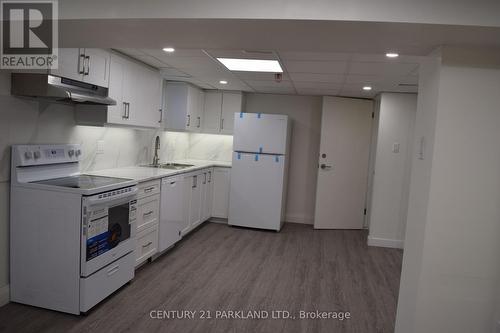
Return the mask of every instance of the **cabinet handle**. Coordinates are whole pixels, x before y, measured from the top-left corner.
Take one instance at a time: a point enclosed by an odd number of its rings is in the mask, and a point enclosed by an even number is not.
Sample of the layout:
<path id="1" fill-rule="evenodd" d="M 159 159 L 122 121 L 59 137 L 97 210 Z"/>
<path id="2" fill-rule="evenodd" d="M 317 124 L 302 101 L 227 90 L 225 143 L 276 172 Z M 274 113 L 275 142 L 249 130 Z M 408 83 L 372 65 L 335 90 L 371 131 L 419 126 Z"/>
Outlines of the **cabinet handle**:
<path id="1" fill-rule="evenodd" d="M 190 125 L 190 119 L 191 119 L 190 115 L 187 115 L 187 127 L 191 126 Z"/>
<path id="2" fill-rule="evenodd" d="M 224 120 L 225 119 L 221 118 L 221 130 L 225 129 L 224 128 Z"/>
<path id="3" fill-rule="evenodd" d="M 206 184 L 207 182 L 207 174 L 205 171 L 204 175 L 204 179 L 203 184 Z"/>
<path id="4" fill-rule="evenodd" d="M 197 176 L 193 176 L 193 183 L 192 188 L 196 188 L 197 186 Z"/>
<path id="5" fill-rule="evenodd" d="M 130 103 L 127 102 L 126 105 L 127 103 L 126 107 L 127 111 L 127 119 L 131 118 L 130 117 Z"/>
<path id="6" fill-rule="evenodd" d="M 127 103 L 125 102 L 121 103 L 123 104 L 123 113 L 122 117 L 123 119 L 127 119 Z"/>
<path id="7" fill-rule="evenodd" d="M 175 185 L 177 183 L 174 181 L 169 183 L 171 184 L 169 185 Z"/>
<path id="8" fill-rule="evenodd" d="M 143 214 L 143 218 L 144 217 L 148 216 L 154 213 L 154 211 L 150 211 L 148 212 Z"/>
<path id="9" fill-rule="evenodd" d="M 212 177 L 212 171 L 208 171 L 209 176 L 208 181 L 208 183 L 211 183 Z"/>
<path id="10" fill-rule="evenodd" d="M 156 188 L 153 186 L 145 189 L 144 188 L 144 192 L 147 193 L 148 193 L 154 190 Z"/>
<path id="11" fill-rule="evenodd" d="M 89 75 L 90 67 L 90 56 L 85 56 L 84 66 L 84 73 L 82 74 L 86 75 Z M 86 62 L 86 66 L 85 65 Z M 85 68 L 86 67 L 86 70 Z"/>
<path id="12" fill-rule="evenodd" d="M 107 275 L 110 276 L 116 273 L 119 269 L 119 265 L 117 265 L 112 268 L 108 270 Z"/>
<path id="13" fill-rule="evenodd" d="M 78 69 L 78 73 L 80 74 L 84 74 L 85 72 L 85 56 L 84 54 L 80 54 L 79 56 Z"/>
<path id="14" fill-rule="evenodd" d="M 162 109 L 159 109 L 160 114 L 160 118 L 158 122 L 161 123 L 162 123 L 163 119 L 163 114 Z"/>
<path id="15" fill-rule="evenodd" d="M 144 248 L 148 247 L 154 242 L 151 241 L 146 244 L 141 246 Z"/>
<path id="16" fill-rule="evenodd" d="M 201 118 L 199 115 L 197 118 L 198 121 L 197 128 L 200 128 L 201 124 Z"/>

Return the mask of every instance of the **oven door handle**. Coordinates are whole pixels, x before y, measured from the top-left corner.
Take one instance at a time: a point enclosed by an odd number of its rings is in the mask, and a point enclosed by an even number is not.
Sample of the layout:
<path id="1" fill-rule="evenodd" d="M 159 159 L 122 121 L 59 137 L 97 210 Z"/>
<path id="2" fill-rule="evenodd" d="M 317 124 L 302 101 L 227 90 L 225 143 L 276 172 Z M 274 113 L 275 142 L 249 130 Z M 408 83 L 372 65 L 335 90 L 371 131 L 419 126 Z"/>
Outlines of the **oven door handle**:
<path id="1" fill-rule="evenodd" d="M 89 205 L 106 204 L 113 202 L 120 201 L 124 202 L 128 201 L 123 199 L 133 198 L 138 193 L 138 189 L 137 187 L 133 187 L 130 192 L 127 192 L 122 194 L 109 197 L 100 198 L 97 196 L 88 198 L 88 201 Z"/>

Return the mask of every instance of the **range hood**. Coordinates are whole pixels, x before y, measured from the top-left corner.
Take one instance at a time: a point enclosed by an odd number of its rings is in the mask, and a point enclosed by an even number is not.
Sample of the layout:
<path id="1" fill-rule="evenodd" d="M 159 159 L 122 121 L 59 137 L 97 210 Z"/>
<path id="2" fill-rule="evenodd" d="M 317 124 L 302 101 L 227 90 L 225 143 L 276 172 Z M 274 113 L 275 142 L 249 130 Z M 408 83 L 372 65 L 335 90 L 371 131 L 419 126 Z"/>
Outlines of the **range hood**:
<path id="1" fill-rule="evenodd" d="M 16 96 L 40 98 L 53 101 L 62 102 L 70 102 L 82 104 L 101 105 L 116 105 L 116 101 L 108 97 L 108 88 L 102 87 L 84 82 L 47 74 L 17 73 L 12 73 L 12 77 L 11 94 Z"/>

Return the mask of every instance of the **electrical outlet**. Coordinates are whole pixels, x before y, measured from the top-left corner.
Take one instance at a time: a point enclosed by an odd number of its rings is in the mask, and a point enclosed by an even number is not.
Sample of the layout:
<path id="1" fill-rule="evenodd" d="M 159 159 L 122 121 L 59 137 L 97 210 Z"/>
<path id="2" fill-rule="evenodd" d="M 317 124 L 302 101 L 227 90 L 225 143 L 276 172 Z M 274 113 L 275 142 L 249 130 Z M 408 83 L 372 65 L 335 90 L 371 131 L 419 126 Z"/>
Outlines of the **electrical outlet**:
<path id="1" fill-rule="evenodd" d="M 400 149 L 400 144 L 396 142 L 397 143 L 393 143 L 393 145 L 392 152 L 395 153 L 399 153 Z"/>
<path id="2" fill-rule="evenodd" d="M 104 141 L 102 140 L 98 140 L 97 142 L 97 146 L 96 153 L 99 154 L 104 154 Z"/>

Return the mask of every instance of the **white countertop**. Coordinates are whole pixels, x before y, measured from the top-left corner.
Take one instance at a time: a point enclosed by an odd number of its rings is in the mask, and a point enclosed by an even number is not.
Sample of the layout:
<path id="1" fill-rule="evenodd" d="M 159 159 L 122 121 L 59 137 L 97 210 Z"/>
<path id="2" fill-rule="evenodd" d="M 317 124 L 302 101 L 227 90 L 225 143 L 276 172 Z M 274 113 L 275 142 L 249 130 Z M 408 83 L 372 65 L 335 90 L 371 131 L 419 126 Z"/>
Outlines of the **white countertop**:
<path id="1" fill-rule="evenodd" d="M 177 160 L 170 163 L 176 163 L 191 164 L 194 166 L 179 170 L 172 170 L 159 168 L 149 167 L 135 166 L 115 168 L 101 170 L 88 172 L 84 174 L 131 179 L 141 182 L 162 178 L 174 175 L 186 173 L 210 167 L 231 167 L 231 162 L 196 160 L 186 159 L 188 160 Z"/>

